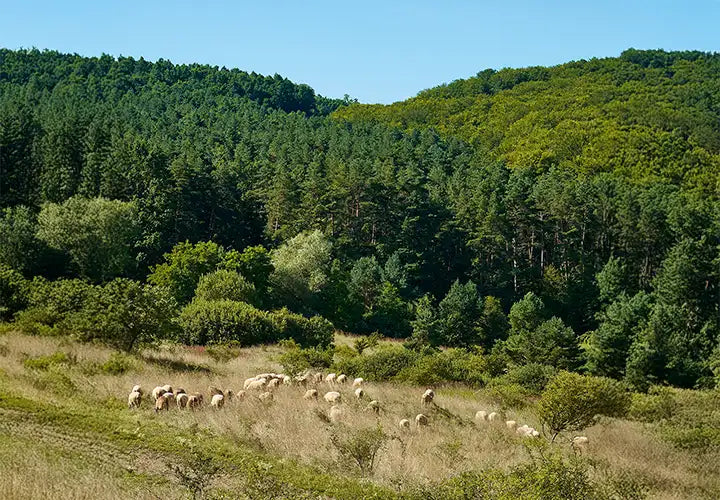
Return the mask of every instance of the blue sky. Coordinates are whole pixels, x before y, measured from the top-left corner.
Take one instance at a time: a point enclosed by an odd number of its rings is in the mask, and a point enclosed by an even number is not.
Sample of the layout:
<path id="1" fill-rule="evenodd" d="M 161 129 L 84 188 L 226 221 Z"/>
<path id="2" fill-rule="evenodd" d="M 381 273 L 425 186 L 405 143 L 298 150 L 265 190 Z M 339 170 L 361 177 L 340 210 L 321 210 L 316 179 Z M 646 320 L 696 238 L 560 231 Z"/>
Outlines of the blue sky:
<path id="1" fill-rule="evenodd" d="M 347 93 L 363 102 L 392 102 L 413 96 L 422 89 L 477 73 L 480 69 L 556 64 L 576 59 L 615 56 L 627 47 L 720 51 L 720 0 L 537 1 L 358 1 L 203 1 L 74 1 L 0 0 L 0 46 L 11 48 L 48 48 L 85 55 L 107 54 L 170 60 L 177 63 L 199 62 L 268 74 L 279 74 L 310 85 L 320 94 L 338 98 Z"/>

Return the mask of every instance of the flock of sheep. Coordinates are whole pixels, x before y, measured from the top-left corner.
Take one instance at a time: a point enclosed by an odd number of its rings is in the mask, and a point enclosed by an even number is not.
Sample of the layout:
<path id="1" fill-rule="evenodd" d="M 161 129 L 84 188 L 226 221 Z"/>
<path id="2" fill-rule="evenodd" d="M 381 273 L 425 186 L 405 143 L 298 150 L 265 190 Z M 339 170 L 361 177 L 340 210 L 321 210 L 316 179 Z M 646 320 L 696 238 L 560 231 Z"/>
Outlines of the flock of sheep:
<path id="1" fill-rule="evenodd" d="M 257 400 L 266 403 L 273 402 L 273 392 L 282 386 L 295 385 L 299 386 L 318 385 L 324 382 L 331 387 L 347 384 L 349 378 L 344 374 L 331 373 L 324 377 L 322 373 L 308 373 L 294 377 L 283 374 L 265 373 L 245 380 L 243 389 L 236 392 L 229 390 L 223 391 L 215 387 L 209 387 L 210 407 L 220 411 L 227 401 L 248 399 L 249 391 L 258 391 Z M 200 393 L 187 393 L 183 388 L 174 388 L 169 385 L 155 387 L 151 393 L 154 403 L 154 412 L 168 411 L 173 403 L 180 409 L 196 410 L 204 405 L 204 396 Z M 323 399 L 332 405 L 328 412 L 329 421 L 336 422 L 341 420 L 344 414 L 341 406 L 342 394 L 332 389 L 324 394 Z M 526 424 L 519 426 L 515 420 L 509 420 L 504 423 L 509 430 L 524 438 L 539 438 L 540 432 Z M 131 409 L 140 407 L 144 393 L 140 385 L 134 385 L 128 397 L 128 407 Z M 502 416 L 496 412 L 476 411 L 475 419 L 478 424 L 500 422 Z M 366 398 L 363 378 L 355 378 L 352 383 L 355 398 L 360 401 Z M 586 436 L 578 436 L 572 439 L 572 449 L 580 450 L 586 447 L 589 441 Z M 420 397 L 422 406 L 431 405 L 436 393 L 428 388 Z M 415 415 L 415 425 L 419 428 L 429 425 L 429 417 L 422 413 Z M 319 391 L 315 388 L 308 388 L 303 396 L 304 400 L 319 400 Z M 381 409 L 380 401 L 370 400 L 365 409 L 378 413 Z M 398 424 L 401 430 L 410 430 L 411 421 L 403 417 Z"/>

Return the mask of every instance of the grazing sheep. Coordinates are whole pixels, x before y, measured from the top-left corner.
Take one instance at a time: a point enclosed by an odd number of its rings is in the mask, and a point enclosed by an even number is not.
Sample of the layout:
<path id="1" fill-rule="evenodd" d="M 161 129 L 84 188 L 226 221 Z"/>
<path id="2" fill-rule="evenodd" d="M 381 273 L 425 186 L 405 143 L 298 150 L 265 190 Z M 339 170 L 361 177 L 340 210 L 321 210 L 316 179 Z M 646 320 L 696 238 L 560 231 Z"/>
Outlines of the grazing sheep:
<path id="1" fill-rule="evenodd" d="M 281 379 L 275 378 L 273 378 L 267 382 L 267 390 L 273 390 L 277 389 L 280 385 L 281 383 Z"/>
<path id="2" fill-rule="evenodd" d="M 168 400 L 168 404 L 172 404 L 174 402 L 175 398 L 174 394 L 172 392 L 168 392 L 162 395 Z"/>
<path id="3" fill-rule="evenodd" d="M 367 408 L 371 410 L 377 414 L 379 414 L 380 410 L 380 404 L 377 400 L 373 400 L 368 403 L 368 404 Z"/>
<path id="4" fill-rule="evenodd" d="M 365 395 L 365 391 L 361 388 L 357 388 L 354 393 L 356 398 L 359 400 L 363 398 Z"/>
<path id="5" fill-rule="evenodd" d="M 515 430 L 517 427 L 517 422 L 513 420 L 509 420 L 505 422 L 506 425 L 509 430 Z"/>
<path id="6" fill-rule="evenodd" d="M 410 421 L 407 419 L 401 419 L 399 422 L 399 426 L 401 430 L 406 430 L 410 428 Z"/>
<path id="7" fill-rule="evenodd" d="M 234 395 L 234 399 L 239 400 L 237 401 L 242 401 L 246 399 L 247 394 L 245 390 L 240 390 Z"/>
<path id="8" fill-rule="evenodd" d="M 140 385 L 136 385 L 132 388 L 131 392 L 137 392 L 141 394 L 141 395 L 144 393 Z"/>
<path id="9" fill-rule="evenodd" d="M 577 436 L 572 439 L 571 448 L 576 451 L 584 451 L 587 447 L 589 443 L 588 437 L 584 436 Z"/>
<path id="10" fill-rule="evenodd" d="M 135 408 L 139 408 L 141 403 L 142 396 L 141 392 L 140 392 L 134 390 L 129 394 L 128 401 L 128 408 L 130 409 Z"/>
<path id="11" fill-rule="evenodd" d="M 301 376 L 296 376 L 293 381 L 295 384 L 301 386 L 306 387 L 308 383 L 309 379 L 309 375 L 303 375 Z"/>
<path id="12" fill-rule="evenodd" d="M 178 409 L 182 409 L 187 407 L 188 403 L 189 396 L 185 393 L 181 393 L 176 396 L 176 401 Z"/>
<path id="13" fill-rule="evenodd" d="M 329 391 L 331 392 L 327 392 L 324 396 L 325 401 L 329 403 L 336 403 L 340 402 L 341 398 L 341 394 L 339 392 L 333 391 Z"/>
<path id="14" fill-rule="evenodd" d="M 336 378 L 337 383 L 343 384 L 347 381 L 347 377 L 345 374 L 341 374 Z"/>
<path id="15" fill-rule="evenodd" d="M 169 400 L 164 396 L 159 396 L 155 402 L 155 411 L 156 413 L 163 410 L 168 411 L 169 409 Z"/>
<path id="16" fill-rule="evenodd" d="M 362 378 L 355 378 L 352 385 L 355 388 L 363 386 L 364 382 L 364 379 Z"/>
<path id="17" fill-rule="evenodd" d="M 486 411 L 482 410 L 476 412 L 475 416 L 475 420 L 478 421 L 482 422 L 487 421 L 488 415 Z"/>
<path id="18" fill-rule="evenodd" d="M 335 422 L 337 422 L 341 420 L 344 415 L 344 411 L 339 406 L 335 405 L 334 405 L 330 408 L 329 413 L 329 417 L 330 421 Z"/>
<path id="19" fill-rule="evenodd" d="M 166 392 L 162 386 L 158 386 L 153 389 L 151 393 L 154 400 L 157 400 L 160 396 Z"/>
<path id="20" fill-rule="evenodd" d="M 429 424 L 429 420 L 427 416 L 423 414 L 418 414 L 415 418 L 415 422 L 417 427 L 427 426 Z"/>
<path id="21" fill-rule="evenodd" d="M 188 409 L 194 410 L 199 408 L 202 406 L 203 400 L 202 396 L 198 394 L 194 394 L 189 396 L 188 397 L 186 405 Z"/>
<path id="22" fill-rule="evenodd" d="M 223 408 L 225 400 L 224 396 L 221 394 L 215 394 L 214 396 L 213 394 L 210 404 L 210 406 L 218 410 Z"/>
<path id="23" fill-rule="evenodd" d="M 286 385 L 291 385 L 293 381 L 293 379 L 289 376 L 285 375 L 282 379 L 283 384 Z"/>
<path id="24" fill-rule="evenodd" d="M 421 398 L 421 401 L 423 405 L 429 405 L 433 400 L 435 396 L 435 392 L 431 389 L 427 389 Z"/>
<path id="25" fill-rule="evenodd" d="M 323 374 L 321 373 L 315 373 L 312 378 L 312 381 L 316 384 L 322 383 L 323 379 Z"/>
<path id="26" fill-rule="evenodd" d="M 264 389 L 267 384 L 267 379 L 263 378 L 260 378 L 262 379 L 252 381 L 252 382 L 245 387 L 246 390 L 260 390 Z"/>
<path id="27" fill-rule="evenodd" d="M 244 382 L 243 388 L 247 391 L 248 387 L 251 383 L 256 381 L 258 379 L 255 377 L 251 377 L 247 379 Z"/>
<path id="28" fill-rule="evenodd" d="M 211 398 L 216 395 L 224 395 L 223 391 L 218 388 L 213 386 L 209 386 L 208 389 L 209 395 Z"/>
<path id="29" fill-rule="evenodd" d="M 533 428 L 525 424 L 524 424 L 516 429 L 516 433 L 522 437 L 532 437 L 534 438 L 539 437 L 540 433 Z"/>
<path id="30" fill-rule="evenodd" d="M 305 393 L 303 397 L 307 400 L 311 400 L 313 399 L 317 400 L 318 396 L 318 391 L 315 389 L 310 389 L 305 392 Z"/>
<path id="31" fill-rule="evenodd" d="M 495 412 L 491 412 L 488 416 L 488 421 L 492 422 L 496 421 L 500 419 L 500 415 L 499 414 Z"/>
<path id="32" fill-rule="evenodd" d="M 180 394 L 184 394 L 187 392 L 182 388 L 177 388 L 176 390 L 175 388 L 174 394 L 176 398 Z"/>
<path id="33" fill-rule="evenodd" d="M 164 393 L 168 393 L 168 392 L 172 393 L 173 391 L 173 389 L 171 385 L 167 384 L 161 387 L 163 388 Z"/>
<path id="34" fill-rule="evenodd" d="M 329 373 L 325 378 L 325 382 L 330 383 L 330 384 L 335 383 L 337 377 L 336 373 Z"/>
<path id="35" fill-rule="evenodd" d="M 268 403 L 273 401 L 274 397 L 272 393 L 270 392 L 263 392 L 258 396 L 259 400 L 263 402 L 264 403 Z"/>

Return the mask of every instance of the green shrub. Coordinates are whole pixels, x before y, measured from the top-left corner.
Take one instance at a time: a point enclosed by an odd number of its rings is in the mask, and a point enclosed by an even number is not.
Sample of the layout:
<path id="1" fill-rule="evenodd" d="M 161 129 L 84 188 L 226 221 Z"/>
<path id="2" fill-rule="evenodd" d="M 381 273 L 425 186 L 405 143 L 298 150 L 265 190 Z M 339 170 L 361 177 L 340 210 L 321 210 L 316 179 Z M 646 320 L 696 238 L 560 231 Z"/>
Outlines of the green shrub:
<path id="1" fill-rule="evenodd" d="M 487 397 L 497 406 L 503 410 L 512 409 L 520 409 L 527 406 L 532 393 L 521 385 L 512 383 L 500 384 L 489 387 L 486 392 Z"/>
<path id="2" fill-rule="evenodd" d="M 281 345 L 285 348 L 284 352 L 279 356 L 278 361 L 283 367 L 284 371 L 290 375 L 294 376 L 312 368 L 317 368 L 321 369 L 331 366 L 333 359 L 333 348 L 323 348 L 319 347 L 301 348 L 293 339 L 281 341 Z"/>
<path id="3" fill-rule="evenodd" d="M 334 328 L 331 322 L 320 316 L 314 316 L 310 318 L 297 314 L 292 313 L 285 308 L 271 313 L 273 319 L 280 327 L 279 339 L 293 339 L 300 345 L 304 347 L 318 346 L 323 347 L 328 347 L 334 339 Z"/>
<path id="4" fill-rule="evenodd" d="M 26 281 L 20 273 L 3 264 L 0 264 L 0 321 L 11 319 L 14 314 L 27 306 L 28 300 L 28 287 Z"/>
<path id="5" fill-rule="evenodd" d="M 353 346 L 358 354 L 362 354 L 366 349 L 370 349 L 376 347 L 379 343 L 380 337 L 379 333 L 375 332 L 369 336 L 362 336 L 356 339 L 355 340 Z"/>
<path id="6" fill-rule="evenodd" d="M 616 417 L 625 416 L 629 409 L 631 397 L 620 383 L 610 378 L 585 376 L 569 372 L 561 372 L 549 383 L 537 405 L 537 413 L 544 425 L 548 427 L 553 434 L 553 441 L 561 431 L 579 431 L 595 423 L 597 415 Z"/>
<path id="7" fill-rule="evenodd" d="M 209 301 L 216 300 L 227 300 L 240 301 L 254 304 L 256 300 L 256 293 L 255 286 L 247 281 L 244 277 L 237 272 L 229 270 L 219 270 L 203 275 L 200 279 L 195 292 L 195 298 Z"/>
<path id="8" fill-rule="evenodd" d="M 99 367 L 101 372 L 112 375 L 120 375 L 130 371 L 136 368 L 136 363 L 133 357 L 127 355 L 127 354 L 117 352 L 114 353 Z"/>
<path id="9" fill-rule="evenodd" d="M 425 355 L 421 355 L 414 364 L 405 368 L 395 377 L 397 380 L 409 382 L 421 385 L 431 385 L 444 382 L 464 382 L 470 385 L 483 386 L 486 375 L 486 363 L 482 354 L 469 352 L 463 349 L 454 348 Z"/>
<path id="10" fill-rule="evenodd" d="M 208 345 L 205 350 L 205 351 L 215 362 L 226 363 L 233 359 L 237 358 L 241 352 L 241 346 L 239 342 L 235 341 L 224 342 L 226 343 Z"/>
<path id="11" fill-rule="evenodd" d="M 659 386 L 652 386 L 647 394 L 637 393 L 632 394 L 632 401 L 629 412 L 630 417 L 636 420 L 647 422 L 655 422 L 672 418 L 676 405 L 675 398 L 671 389 L 667 387 Z"/>
<path id="12" fill-rule="evenodd" d="M 404 369 L 411 366 L 416 362 L 420 355 L 415 352 L 398 345 L 388 345 L 377 348 L 374 352 L 338 360 L 335 364 L 336 371 L 351 374 L 356 377 L 361 377 L 369 381 L 385 381 L 393 378 Z"/>
<path id="13" fill-rule="evenodd" d="M 551 366 L 535 363 L 531 363 L 526 365 L 514 367 L 506 374 L 492 382 L 495 384 L 518 384 L 534 394 L 538 394 L 542 392 L 553 377 L 557 374 L 557 370 Z"/>
<path id="14" fill-rule="evenodd" d="M 16 314 L 16 321 L 19 329 L 28 334 L 41 334 L 46 335 L 71 334 L 72 317 L 83 309 L 86 299 L 93 291 L 94 287 L 87 282 L 77 279 L 64 279 L 53 281 L 48 281 L 43 278 L 36 278 L 29 283 L 28 290 L 28 308 Z"/>
<path id="15" fill-rule="evenodd" d="M 32 370 L 37 370 L 44 371 L 49 369 L 54 366 L 68 366 L 76 364 L 76 360 L 74 356 L 64 352 L 59 351 L 49 355 L 45 356 L 31 357 L 24 360 L 23 364 L 25 368 Z"/>
<path id="16" fill-rule="evenodd" d="M 331 442 L 343 458 L 349 459 L 353 460 L 363 474 L 372 474 L 375 466 L 378 452 L 384 447 L 390 437 L 383 430 L 379 423 L 376 427 L 356 429 L 350 427 L 344 426 L 334 429 L 331 435 Z"/>

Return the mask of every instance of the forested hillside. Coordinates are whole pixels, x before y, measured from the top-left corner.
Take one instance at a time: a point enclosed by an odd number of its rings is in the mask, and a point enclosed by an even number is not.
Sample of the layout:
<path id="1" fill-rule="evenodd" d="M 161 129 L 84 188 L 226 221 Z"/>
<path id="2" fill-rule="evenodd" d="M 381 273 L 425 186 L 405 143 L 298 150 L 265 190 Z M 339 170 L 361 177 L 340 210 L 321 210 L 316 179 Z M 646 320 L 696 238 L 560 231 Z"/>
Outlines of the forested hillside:
<path id="1" fill-rule="evenodd" d="M 551 68 L 487 70 L 474 77 L 422 92 L 415 98 L 389 106 L 355 104 L 317 96 L 311 88 L 283 79 L 212 67 L 108 57 L 90 58 L 49 52 L 0 50 L 0 315 L 28 331 L 59 329 L 128 349 L 160 335 L 188 342 L 257 341 L 292 338 L 304 345 L 325 345 L 328 325 L 320 315 L 342 330 L 410 338 L 406 348 L 428 353 L 437 346 L 480 347 L 497 375 L 510 367 L 533 363 L 621 378 L 640 389 L 654 383 L 709 387 L 720 378 L 720 239 L 720 56 L 701 52 L 625 51 L 620 57 L 574 62 Z M 143 319 L 128 333 L 124 314 L 134 311 Z M 113 305 L 119 301 L 129 309 L 120 313 Z"/>

